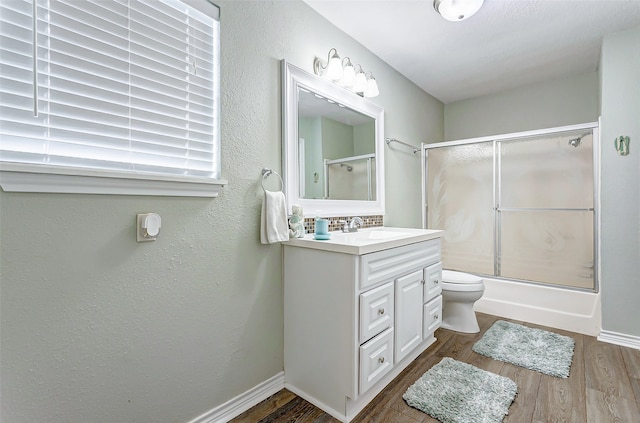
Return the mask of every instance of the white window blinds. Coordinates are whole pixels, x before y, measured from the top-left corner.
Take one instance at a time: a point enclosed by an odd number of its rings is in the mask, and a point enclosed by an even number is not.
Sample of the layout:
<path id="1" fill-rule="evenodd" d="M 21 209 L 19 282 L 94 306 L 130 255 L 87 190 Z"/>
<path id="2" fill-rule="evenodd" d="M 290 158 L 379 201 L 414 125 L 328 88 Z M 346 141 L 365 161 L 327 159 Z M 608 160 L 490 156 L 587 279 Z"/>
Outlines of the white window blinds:
<path id="1" fill-rule="evenodd" d="M 4 162 L 153 174 L 219 179 L 219 97 L 219 9 L 207 1 L 196 3 L 199 10 L 179 0 L 32 0 L 13 0 L 0 2 L 0 84 L 2 88 L 0 106 L 0 161 Z"/>

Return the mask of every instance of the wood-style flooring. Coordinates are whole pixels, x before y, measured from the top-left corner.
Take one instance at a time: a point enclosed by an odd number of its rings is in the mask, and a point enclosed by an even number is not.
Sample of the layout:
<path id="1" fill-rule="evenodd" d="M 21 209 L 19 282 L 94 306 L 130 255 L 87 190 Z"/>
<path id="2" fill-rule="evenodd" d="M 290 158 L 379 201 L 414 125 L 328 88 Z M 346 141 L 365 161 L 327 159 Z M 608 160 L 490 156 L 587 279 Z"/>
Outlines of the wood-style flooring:
<path id="1" fill-rule="evenodd" d="M 481 331 L 477 334 L 463 334 L 443 329 L 436 330 L 437 341 L 415 360 L 372 401 L 353 421 L 359 423 L 435 423 L 439 421 L 426 414 L 407 405 L 402 398 L 403 392 L 426 371 L 445 357 L 451 357 L 488 371 L 508 377 L 517 383 L 518 393 L 503 423 L 535 423 L 552 422 L 581 423 L 640 423 L 640 351 L 597 341 L 594 337 L 477 313 Z M 505 320 L 551 331 L 572 337 L 575 341 L 575 351 L 569 378 L 564 379 L 550 376 L 485 357 L 473 352 L 471 347 L 496 320 Z M 231 423 L 278 423 L 282 422 L 317 423 L 338 423 L 336 419 L 285 389 L 270 397 L 231 421 Z"/>

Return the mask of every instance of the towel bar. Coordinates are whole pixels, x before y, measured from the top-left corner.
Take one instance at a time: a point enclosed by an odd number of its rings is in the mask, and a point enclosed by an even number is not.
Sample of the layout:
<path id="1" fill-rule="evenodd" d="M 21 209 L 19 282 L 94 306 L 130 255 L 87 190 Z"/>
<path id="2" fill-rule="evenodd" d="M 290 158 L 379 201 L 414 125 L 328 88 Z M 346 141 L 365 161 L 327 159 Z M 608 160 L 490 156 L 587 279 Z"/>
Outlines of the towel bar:
<path id="1" fill-rule="evenodd" d="M 414 146 L 394 138 L 386 138 L 385 140 L 387 145 L 388 145 L 392 142 L 396 142 L 400 144 L 404 145 L 413 149 L 413 153 L 415 154 L 416 152 L 420 151 L 420 148 Z"/>

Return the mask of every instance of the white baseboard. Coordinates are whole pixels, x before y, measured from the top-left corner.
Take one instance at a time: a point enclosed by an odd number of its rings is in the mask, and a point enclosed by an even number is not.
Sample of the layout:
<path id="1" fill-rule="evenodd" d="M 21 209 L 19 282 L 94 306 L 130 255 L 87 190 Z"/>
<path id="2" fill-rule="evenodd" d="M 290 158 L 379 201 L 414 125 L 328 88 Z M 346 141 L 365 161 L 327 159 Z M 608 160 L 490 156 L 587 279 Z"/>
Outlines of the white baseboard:
<path id="1" fill-rule="evenodd" d="M 276 375 L 232 399 L 192 420 L 188 423 L 225 423 L 241 414 L 270 396 L 278 392 L 284 388 L 284 372 L 281 372 Z"/>
<path id="2" fill-rule="evenodd" d="M 618 345 L 631 348 L 640 350 L 640 337 L 631 335 L 624 334 L 608 331 L 602 330 L 600 334 L 597 338 L 600 341 Z"/>

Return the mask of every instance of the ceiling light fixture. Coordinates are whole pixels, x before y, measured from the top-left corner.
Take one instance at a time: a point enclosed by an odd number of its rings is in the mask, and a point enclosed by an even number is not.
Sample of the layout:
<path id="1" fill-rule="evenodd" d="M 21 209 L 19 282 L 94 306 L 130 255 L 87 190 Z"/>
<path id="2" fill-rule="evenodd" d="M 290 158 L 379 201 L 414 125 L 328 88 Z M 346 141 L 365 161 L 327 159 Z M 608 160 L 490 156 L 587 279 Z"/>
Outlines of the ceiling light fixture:
<path id="1" fill-rule="evenodd" d="M 434 0 L 434 8 L 444 19 L 455 22 L 464 20 L 469 18 L 475 14 L 480 9 L 483 4 L 484 0 Z"/>
<path id="2" fill-rule="evenodd" d="M 377 83 L 371 72 L 369 77 L 359 64 L 354 66 L 351 62 L 350 58 L 346 57 L 341 60 L 335 48 L 332 48 L 328 53 L 326 65 L 319 58 L 315 58 L 313 66 L 315 74 L 330 80 L 347 89 L 364 97 L 375 97 L 380 94 Z"/>

